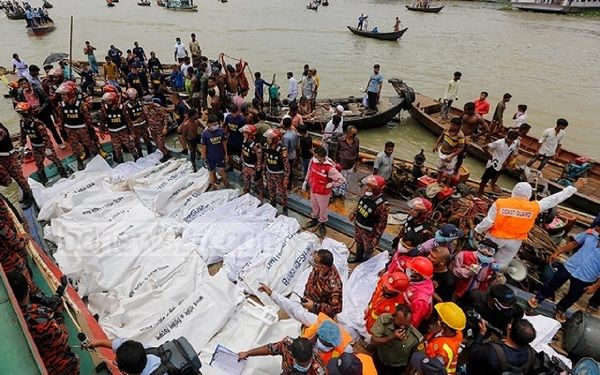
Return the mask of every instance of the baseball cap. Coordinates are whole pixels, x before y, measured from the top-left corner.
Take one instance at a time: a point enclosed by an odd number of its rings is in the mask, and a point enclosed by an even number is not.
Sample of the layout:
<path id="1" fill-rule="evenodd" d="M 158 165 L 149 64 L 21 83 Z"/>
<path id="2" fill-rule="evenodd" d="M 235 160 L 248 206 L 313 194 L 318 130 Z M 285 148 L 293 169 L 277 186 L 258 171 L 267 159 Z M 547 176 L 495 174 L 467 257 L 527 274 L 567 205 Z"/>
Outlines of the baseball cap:
<path id="1" fill-rule="evenodd" d="M 443 365 L 437 358 L 433 358 L 427 357 L 424 353 L 420 352 L 415 352 L 410 359 L 410 363 L 413 368 L 418 371 L 423 375 L 448 375 Z"/>
<path id="2" fill-rule="evenodd" d="M 439 231 L 442 236 L 448 238 L 458 238 L 463 237 L 464 233 L 463 231 L 452 224 L 445 224 L 440 227 Z"/>
<path id="3" fill-rule="evenodd" d="M 363 371 L 362 363 L 356 355 L 352 353 L 344 353 L 339 357 L 333 358 L 328 362 L 327 367 L 327 373 L 330 375 L 362 375 Z"/>

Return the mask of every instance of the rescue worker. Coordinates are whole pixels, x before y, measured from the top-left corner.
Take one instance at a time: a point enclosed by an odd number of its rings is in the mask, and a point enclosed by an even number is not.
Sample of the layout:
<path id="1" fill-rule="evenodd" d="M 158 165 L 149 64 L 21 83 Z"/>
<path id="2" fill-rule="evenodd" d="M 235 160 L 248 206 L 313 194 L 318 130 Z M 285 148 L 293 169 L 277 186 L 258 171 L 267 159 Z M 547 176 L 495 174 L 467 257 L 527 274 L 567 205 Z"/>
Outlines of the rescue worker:
<path id="1" fill-rule="evenodd" d="M 124 106 L 127 108 L 128 114 L 132 124 L 132 136 L 138 155 L 142 157 L 142 137 L 146 145 L 147 153 L 149 155 L 153 152 L 153 148 L 148 129 L 147 119 L 142 102 L 138 97 L 138 92 L 132 88 L 128 88 L 125 93 L 128 99 Z"/>
<path id="2" fill-rule="evenodd" d="M 21 162 L 18 151 L 13 146 L 10 135 L 7 128 L 0 122 L 0 185 L 7 186 L 10 184 L 13 178 L 23 192 L 21 202 L 23 209 L 27 209 L 32 205 L 34 201 L 30 186 L 23 174 Z"/>
<path id="3" fill-rule="evenodd" d="M 59 304 L 56 310 L 34 302 L 30 300 L 30 291 L 27 279 L 22 273 L 16 272 L 9 272 L 7 276 L 10 286 L 21 308 L 23 316 L 33 340 L 36 345 L 45 367 L 49 375 L 79 375 L 79 358 L 71 349 L 68 342 L 69 338 L 69 334 L 62 315 L 63 303 Z"/>
<path id="4" fill-rule="evenodd" d="M 86 151 L 94 156 L 98 153 L 98 149 L 95 143 L 90 136 L 90 132 L 94 132 L 91 115 L 87 106 L 80 100 L 76 96 L 77 92 L 74 86 L 65 82 L 55 92 L 63 97 L 59 104 L 60 109 L 57 124 L 57 126 L 65 131 L 68 137 L 68 141 L 71 146 L 74 155 L 77 159 L 77 166 L 78 170 L 84 170 L 84 165 L 83 161 L 86 159 Z"/>
<path id="5" fill-rule="evenodd" d="M 278 355 L 282 356 L 281 373 L 283 375 L 301 374 L 312 375 L 325 375 L 325 366 L 310 340 L 303 337 L 299 337 L 294 339 L 288 336 L 278 342 L 269 344 L 243 352 L 238 353 L 238 360 L 244 360 L 250 357 L 257 356 L 273 356 Z"/>
<path id="6" fill-rule="evenodd" d="M 107 92 L 102 97 L 102 130 L 110 132 L 111 141 L 113 148 L 113 160 L 118 163 L 124 162 L 122 149 L 125 145 L 136 161 L 139 156 L 134 144 L 130 137 L 131 129 L 131 121 L 123 105 L 118 103 L 118 97 L 115 93 Z"/>
<path id="7" fill-rule="evenodd" d="M 452 302 L 443 302 L 435 305 L 435 309 L 438 315 L 437 321 L 434 325 L 433 329 L 426 337 L 426 342 L 425 353 L 430 362 L 437 361 L 442 364 L 448 375 L 456 374 L 459 348 L 462 343 L 463 337 L 462 331 L 465 327 L 466 323 L 466 317 L 463 311 L 459 306 Z M 415 353 L 411 359 L 411 364 L 414 364 L 416 358 L 423 359 L 422 355 Z M 421 366 L 414 366 L 419 371 Z"/>
<path id="8" fill-rule="evenodd" d="M 46 158 L 55 164 L 59 173 L 62 178 L 69 177 L 60 160 L 57 156 L 50 138 L 46 130 L 44 123 L 40 120 L 34 117 L 31 105 L 26 102 L 21 102 L 16 105 L 15 110 L 19 113 L 22 118 L 20 125 L 20 143 L 23 148 L 26 144 L 28 138 L 29 138 L 33 155 L 37 169 L 37 173 L 40 181 L 44 186 L 48 181 L 44 167 L 44 161 Z"/>
<path id="9" fill-rule="evenodd" d="M 346 182 L 346 180 L 338 170 L 332 160 L 328 157 L 325 148 L 319 147 L 314 150 L 314 155 L 310 160 L 305 180 L 302 186 L 303 191 L 306 191 L 308 186 L 310 186 L 310 195 L 312 210 L 311 219 L 304 228 L 311 228 L 316 226 L 319 236 L 324 237 L 326 233 L 326 224 L 328 220 L 328 208 L 329 202 L 333 188 L 337 187 Z"/>
<path id="10" fill-rule="evenodd" d="M 383 177 L 375 175 L 370 175 L 363 180 L 365 184 L 365 192 L 360 198 L 356 209 L 350 213 L 349 218 L 354 224 L 354 230 L 355 234 L 354 239 L 356 243 L 356 253 L 348 259 L 348 263 L 355 263 L 362 262 L 365 258 L 365 254 L 368 259 L 372 255 L 386 227 L 389 210 L 388 201 L 382 196 L 385 185 L 385 181 Z"/>
<path id="11" fill-rule="evenodd" d="M 168 130 L 168 113 L 162 106 L 159 99 L 152 99 L 152 101 L 143 106 L 144 115 L 148 123 L 149 132 L 152 139 L 163 155 L 163 156 L 159 161 L 164 162 L 171 158 L 171 153 L 166 147 L 164 138 Z"/>
<path id="12" fill-rule="evenodd" d="M 404 293 L 409 286 L 409 278 L 402 272 L 396 272 L 392 273 L 386 272 L 380 277 L 375 290 L 365 311 L 365 329 L 370 333 L 373 326 L 379 317 L 385 313 L 393 313 L 397 305 L 406 303 L 406 299 Z"/>
<path id="13" fill-rule="evenodd" d="M 315 349 L 323 363 L 328 363 L 330 359 L 341 356 L 345 352 L 352 352 L 352 345 L 353 339 L 347 331 L 325 314 L 321 312 L 317 315 L 303 308 L 297 301 L 293 301 L 285 297 L 280 293 L 271 290 L 269 286 L 261 284 L 258 289 L 266 294 L 281 308 L 291 317 L 301 323 L 305 328 L 301 337 L 308 338 L 315 345 Z"/>
<path id="14" fill-rule="evenodd" d="M 425 319 L 429 317 L 432 311 L 432 300 L 434 293 L 434 288 L 432 280 L 434 269 L 432 262 L 428 258 L 421 256 L 417 256 L 406 261 L 406 274 L 410 281 L 406 295 L 407 299 L 412 311 L 412 316 L 411 321 L 413 326 L 418 328 Z"/>
<path id="15" fill-rule="evenodd" d="M 256 140 L 257 129 L 255 125 L 247 124 L 240 129 L 244 137 L 241 153 L 242 161 L 243 194 L 245 194 L 250 192 L 253 182 L 256 186 L 261 202 L 263 201 L 262 177 L 263 159 L 263 151 L 261 143 Z"/>
<path id="16" fill-rule="evenodd" d="M 410 200 L 407 203 L 409 210 L 407 219 L 402 228 L 392 242 L 392 248 L 397 249 L 401 238 L 408 232 L 412 232 L 419 234 L 419 238 L 423 241 L 426 240 L 425 236 L 429 234 L 430 225 L 428 223 L 431 214 L 433 210 L 433 204 L 426 198 L 418 197 Z"/>
<path id="17" fill-rule="evenodd" d="M 264 152 L 265 156 L 265 166 L 264 166 L 271 205 L 276 208 L 277 200 L 277 196 L 281 199 L 284 215 L 288 215 L 287 198 L 287 191 L 288 181 L 287 177 L 290 172 L 290 166 L 287 154 L 287 149 L 281 145 L 282 134 L 279 129 L 270 129 L 263 134 L 266 138 L 266 147 Z"/>
<path id="18" fill-rule="evenodd" d="M 362 353 L 343 353 L 340 357 L 331 359 L 327 365 L 327 375 L 377 375 L 377 371 L 373 362 L 373 359 L 370 355 Z"/>
<path id="19" fill-rule="evenodd" d="M 332 252 L 326 249 L 319 249 L 314 254 L 311 260 L 312 270 L 307 280 L 304 292 L 304 298 L 302 301 L 302 306 L 312 313 L 324 313 L 333 318 L 338 314 L 342 312 L 342 306 L 343 300 L 342 296 L 343 290 L 343 284 L 337 269 L 334 263 L 334 258 Z"/>
<path id="20" fill-rule="evenodd" d="M 587 179 L 578 179 L 572 186 L 566 187 L 561 191 L 540 200 L 530 201 L 532 194 L 532 186 L 526 182 L 519 182 L 514 187 L 510 198 L 501 198 L 495 201 L 489 210 L 487 215 L 475 229 L 478 235 L 485 235 L 499 246 L 494 258 L 503 266 L 507 266 L 517 253 L 523 240 L 527 239 L 528 233 L 535 224 L 538 214 L 554 207 L 566 200 L 587 183 Z"/>

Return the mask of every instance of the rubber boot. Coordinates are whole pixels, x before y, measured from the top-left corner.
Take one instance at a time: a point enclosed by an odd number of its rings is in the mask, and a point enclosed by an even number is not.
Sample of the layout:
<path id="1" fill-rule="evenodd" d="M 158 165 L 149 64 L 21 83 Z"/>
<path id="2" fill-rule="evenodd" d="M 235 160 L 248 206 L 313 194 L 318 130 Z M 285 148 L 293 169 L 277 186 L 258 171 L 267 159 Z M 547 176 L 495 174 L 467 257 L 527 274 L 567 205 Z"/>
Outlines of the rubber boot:
<path id="1" fill-rule="evenodd" d="M 57 169 L 61 178 L 68 178 L 68 174 L 63 165 L 61 164 L 63 163 L 58 163 L 60 164 L 56 164 Z"/>
<path id="2" fill-rule="evenodd" d="M 275 199 L 272 199 L 270 202 L 271 205 L 275 208 L 277 208 L 277 203 Z"/>
<path id="3" fill-rule="evenodd" d="M 108 157 L 108 153 L 106 151 L 105 152 L 103 148 L 99 146 L 98 149 L 99 154 L 102 158 L 106 159 Z"/>
<path id="4" fill-rule="evenodd" d="M 141 145 L 136 147 L 137 151 L 137 152 L 140 157 L 143 156 L 143 149 Z"/>
<path id="5" fill-rule="evenodd" d="M 83 160 L 78 158 L 77 161 L 77 170 L 80 171 L 84 170 L 85 167 L 84 164 Z"/>
<path id="6" fill-rule="evenodd" d="M 45 186 L 48 182 L 48 179 L 46 174 L 44 170 L 38 170 L 37 173 L 39 180 L 40 183 Z"/>
<path id="7" fill-rule="evenodd" d="M 31 191 L 27 191 L 29 192 L 23 192 L 22 204 L 21 205 L 22 209 L 27 209 L 31 207 L 34 202 L 34 199 Z"/>
<path id="8" fill-rule="evenodd" d="M 146 144 L 147 154 L 149 155 L 153 153 L 155 149 L 154 148 L 151 142 L 147 142 Z"/>
<path id="9" fill-rule="evenodd" d="M 113 161 L 118 164 L 120 164 L 124 162 L 123 157 L 123 155 L 122 155 L 119 157 L 116 156 L 116 154 L 113 154 Z"/>
<path id="10" fill-rule="evenodd" d="M 359 263 L 363 261 L 364 259 L 364 248 L 362 244 L 357 243 L 356 247 L 356 251 L 355 254 L 350 256 L 348 260 L 348 263 Z"/>
<path id="11" fill-rule="evenodd" d="M 317 231 L 318 236 L 322 238 L 324 238 L 326 234 L 326 225 L 324 223 L 320 223 L 318 226 Z"/>
<path id="12" fill-rule="evenodd" d="M 288 208 L 287 206 L 283 206 L 282 213 L 283 215 L 288 216 Z"/>
<path id="13" fill-rule="evenodd" d="M 163 163 L 167 161 L 172 157 L 170 153 L 166 155 L 163 155 L 163 156 L 160 160 L 161 163 Z"/>
<path id="14" fill-rule="evenodd" d="M 318 219 L 314 218 L 312 218 L 305 226 L 306 229 L 311 228 L 316 226 L 320 224 L 319 223 Z"/>

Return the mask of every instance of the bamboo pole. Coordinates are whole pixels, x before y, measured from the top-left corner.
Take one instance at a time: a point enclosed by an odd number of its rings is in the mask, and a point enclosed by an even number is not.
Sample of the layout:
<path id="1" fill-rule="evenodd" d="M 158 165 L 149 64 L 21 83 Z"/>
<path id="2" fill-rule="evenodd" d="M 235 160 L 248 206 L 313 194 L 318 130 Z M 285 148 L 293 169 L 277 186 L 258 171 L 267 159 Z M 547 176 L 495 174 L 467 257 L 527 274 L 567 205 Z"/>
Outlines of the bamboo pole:
<path id="1" fill-rule="evenodd" d="M 69 73 L 69 80 L 73 80 L 73 16 L 71 16 L 70 19 L 70 33 L 69 54 L 69 66 L 70 64 Z"/>

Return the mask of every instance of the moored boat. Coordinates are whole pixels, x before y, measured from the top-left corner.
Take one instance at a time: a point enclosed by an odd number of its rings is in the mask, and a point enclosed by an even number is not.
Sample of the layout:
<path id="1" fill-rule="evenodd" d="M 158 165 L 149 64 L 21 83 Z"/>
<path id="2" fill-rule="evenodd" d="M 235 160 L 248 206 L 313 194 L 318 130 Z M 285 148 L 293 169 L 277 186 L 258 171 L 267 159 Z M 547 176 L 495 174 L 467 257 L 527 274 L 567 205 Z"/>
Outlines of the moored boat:
<path id="1" fill-rule="evenodd" d="M 412 11 L 430 13 L 439 13 L 444 7 L 445 6 L 433 7 L 418 7 L 406 5 L 406 9 Z"/>
<path id="2" fill-rule="evenodd" d="M 351 26 L 346 27 L 354 34 L 366 37 L 382 40 L 395 41 L 399 39 L 409 28 L 405 28 L 399 31 L 395 32 L 376 32 L 360 30 L 356 28 Z"/>
<path id="3" fill-rule="evenodd" d="M 511 7 L 521 10 L 537 12 L 566 14 L 567 13 L 575 13 L 587 11 L 591 11 L 600 9 L 600 5 L 597 1 L 573 0 L 554 0 L 546 2 L 531 0 L 511 0 Z"/>
<path id="4" fill-rule="evenodd" d="M 417 93 L 414 101 L 408 111 L 415 121 L 438 137 L 449 125 L 449 121 L 442 119 L 440 113 L 441 105 L 439 101 Z M 596 215 L 600 210 L 600 165 L 596 162 L 590 160 L 590 167 L 585 175 L 588 177 L 589 183 L 566 202 L 584 212 Z M 547 180 L 549 190 L 554 193 L 565 188 L 558 182 L 563 176 L 564 168 L 582 155 L 562 148 L 553 160 L 549 162 L 543 170 L 543 176 Z M 521 137 L 520 149 L 516 161 L 516 165 L 525 165 L 537 152 L 538 138 L 527 135 Z M 493 137 L 488 140 L 480 136 L 477 142 L 471 143 L 467 149 L 468 154 L 485 163 L 488 159 L 488 155 L 482 148 L 486 143 L 497 139 Z M 513 177 L 520 178 L 522 174 L 522 169 L 516 168 L 505 171 Z M 450 113 L 452 117 L 462 116 L 463 111 L 453 107 Z"/>
<path id="5" fill-rule="evenodd" d="M 35 26 L 29 27 L 27 27 L 27 30 L 32 33 L 37 35 L 38 34 L 43 34 L 51 31 L 55 29 L 55 25 L 54 21 L 50 18 L 49 17 L 49 21 L 44 23 L 39 24 Z"/>
<path id="6" fill-rule="evenodd" d="M 8 19 L 15 20 L 17 20 L 26 19 L 25 14 L 24 12 L 9 12 L 9 11 L 5 9 L 5 13 Z"/>
<path id="7" fill-rule="evenodd" d="M 147 1 L 138 1 L 137 4 L 139 6 L 151 6 L 151 2 L 149 0 Z"/>

